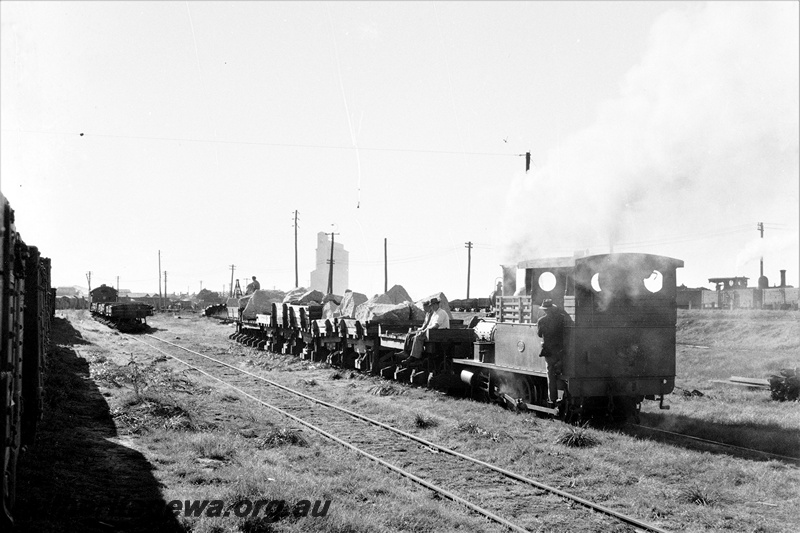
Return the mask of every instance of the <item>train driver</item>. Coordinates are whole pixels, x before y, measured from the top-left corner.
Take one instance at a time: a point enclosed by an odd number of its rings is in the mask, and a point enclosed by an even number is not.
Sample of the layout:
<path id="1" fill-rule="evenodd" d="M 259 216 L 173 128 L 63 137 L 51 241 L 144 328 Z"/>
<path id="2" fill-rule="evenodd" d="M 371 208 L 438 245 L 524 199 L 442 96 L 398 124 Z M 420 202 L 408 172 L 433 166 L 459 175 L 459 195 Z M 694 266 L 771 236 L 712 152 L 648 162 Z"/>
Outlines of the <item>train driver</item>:
<path id="1" fill-rule="evenodd" d="M 554 407 L 558 400 L 557 380 L 562 371 L 563 360 L 565 353 L 565 327 L 570 319 L 568 314 L 553 303 L 552 299 L 545 299 L 539 309 L 544 311 L 545 315 L 537 321 L 538 336 L 542 338 L 540 357 L 544 357 L 546 362 L 548 381 L 548 407 Z"/>
<path id="2" fill-rule="evenodd" d="M 449 317 L 446 311 L 440 308 L 438 299 L 434 297 L 428 301 L 430 308 L 430 316 L 419 330 L 413 334 L 413 340 L 410 355 L 405 359 L 401 361 L 400 365 L 413 365 L 421 362 L 424 342 L 427 337 L 427 331 L 434 329 L 450 329 Z"/>

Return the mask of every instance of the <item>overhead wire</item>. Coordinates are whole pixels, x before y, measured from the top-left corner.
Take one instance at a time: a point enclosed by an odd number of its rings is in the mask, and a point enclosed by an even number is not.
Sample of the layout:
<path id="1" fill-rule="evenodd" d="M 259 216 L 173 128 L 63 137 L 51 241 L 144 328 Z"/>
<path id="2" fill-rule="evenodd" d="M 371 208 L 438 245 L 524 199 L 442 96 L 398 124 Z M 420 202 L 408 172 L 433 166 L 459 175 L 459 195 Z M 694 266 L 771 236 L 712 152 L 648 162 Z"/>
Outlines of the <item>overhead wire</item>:
<path id="1" fill-rule="evenodd" d="M 295 143 L 284 143 L 215 139 L 205 139 L 174 137 L 165 137 L 95 133 L 84 133 L 84 138 L 92 137 L 120 139 L 164 141 L 238 145 L 267 146 L 286 148 L 298 148 L 344 150 L 356 150 L 354 146 L 327 145 Z M 437 150 L 406 148 L 378 147 L 369 147 L 359 146 L 357 150 L 364 151 L 439 154 L 456 155 L 519 157 L 518 153 L 482 152 L 454 151 L 450 150 Z M 7 129 L 3 127 L 2 132 L 76 136 L 77 132 L 61 132 L 34 130 Z"/>
<path id="2" fill-rule="evenodd" d="M 351 141 L 355 150 L 357 166 L 357 208 L 360 208 L 361 176 L 361 165 L 357 139 L 352 123 L 341 71 L 340 61 L 333 20 L 329 6 L 327 6 L 327 12 L 330 25 L 338 77 L 340 88 L 344 104 Z"/>
<path id="3" fill-rule="evenodd" d="M 188 0 L 185 1 L 194 48 L 199 81 L 204 100 L 208 100 L 208 95 L 205 81 L 202 72 L 197 42 Z M 217 134 L 217 130 L 213 115 L 214 114 L 209 113 L 208 117 L 211 124 L 212 132 L 216 139 Z M 215 147 L 214 152 L 217 174 L 219 171 L 219 153 L 217 147 Z M 213 106 L 206 106 L 206 109 L 213 109 Z"/>

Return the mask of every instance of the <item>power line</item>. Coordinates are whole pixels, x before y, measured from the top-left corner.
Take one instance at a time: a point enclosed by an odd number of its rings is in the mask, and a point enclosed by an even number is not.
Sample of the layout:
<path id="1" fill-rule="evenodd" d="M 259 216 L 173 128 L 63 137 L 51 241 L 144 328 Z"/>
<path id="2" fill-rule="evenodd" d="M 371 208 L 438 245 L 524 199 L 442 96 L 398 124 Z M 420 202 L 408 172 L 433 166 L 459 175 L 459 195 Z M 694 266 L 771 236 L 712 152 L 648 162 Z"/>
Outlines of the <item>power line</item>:
<path id="1" fill-rule="evenodd" d="M 165 137 L 105 134 L 95 133 L 89 134 L 84 132 L 79 135 L 87 139 L 94 137 L 116 139 L 146 140 L 159 141 L 241 145 L 265 146 L 293 148 L 376 151 L 390 152 L 421 153 L 459 155 L 492 156 L 519 157 L 518 153 L 473 152 L 442 150 L 427 150 L 423 149 L 351 146 L 325 145 L 294 143 L 276 143 L 253 141 L 239 141 L 174 137 Z M 10 129 L 2 129 L 3 132 L 40 134 L 74 136 L 75 132 L 56 132 Z"/>

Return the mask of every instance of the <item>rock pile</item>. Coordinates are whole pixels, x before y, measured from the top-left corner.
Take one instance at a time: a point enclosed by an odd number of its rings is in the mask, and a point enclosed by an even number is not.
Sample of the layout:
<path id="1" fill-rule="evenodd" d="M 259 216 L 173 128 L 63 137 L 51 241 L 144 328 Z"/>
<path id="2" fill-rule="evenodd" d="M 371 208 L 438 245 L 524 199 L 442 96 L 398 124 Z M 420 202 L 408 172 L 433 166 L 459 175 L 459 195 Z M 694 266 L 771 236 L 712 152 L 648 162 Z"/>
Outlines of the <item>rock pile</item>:
<path id="1" fill-rule="evenodd" d="M 284 298 L 282 303 L 289 303 L 297 305 L 304 305 L 315 304 L 322 305 L 326 297 L 323 293 L 317 290 L 309 289 L 299 287 L 288 292 Z"/>
<path id="2" fill-rule="evenodd" d="M 341 316 L 350 318 L 354 318 L 357 307 L 364 303 L 368 300 L 367 296 L 361 293 L 348 290 L 346 291 L 340 307 Z"/>

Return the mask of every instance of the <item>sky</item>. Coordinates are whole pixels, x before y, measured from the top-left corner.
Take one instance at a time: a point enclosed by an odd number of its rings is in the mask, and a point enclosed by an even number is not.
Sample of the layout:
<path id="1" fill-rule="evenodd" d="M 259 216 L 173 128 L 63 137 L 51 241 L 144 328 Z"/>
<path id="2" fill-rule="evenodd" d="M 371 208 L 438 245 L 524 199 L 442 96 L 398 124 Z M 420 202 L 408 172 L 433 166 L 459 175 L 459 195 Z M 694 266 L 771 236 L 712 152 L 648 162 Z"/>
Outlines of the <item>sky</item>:
<path id="1" fill-rule="evenodd" d="M 16 214 L 16 225 L 24 240 L 52 259 L 54 286 L 81 285 L 105 283 L 138 292 L 159 292 L 159 253 L 169 292 L 227 291 L 232 274 L 243 282 L 256 274 L 263 288 L 292 289 L 295 285 L 295 210 L 297 219 L 299 285 L 308 287 L 318 232 L 334 233 L 350 254 L 350 289 L 370 296 L 384 291 L 384 239 L 389 286 L 402 285 L 415 300 L 441 291 L 450 299 L 470 297 L 488 297 L 505 264 L 578 253 L 641 252 L 683 259 L 677 282 L 706 288 L 710 277 L 747 276 L 756 284 L 761 256 L 771 285 L 786 268 L 788 284 L 799 286 L 800 150 L 800 19 L 797 2 L 427 2 L 80 2 L 4 1 L 0 3 L 0 187 Z M 531 152 L 531 169 L 525 172 L 525 152 Z"/>

